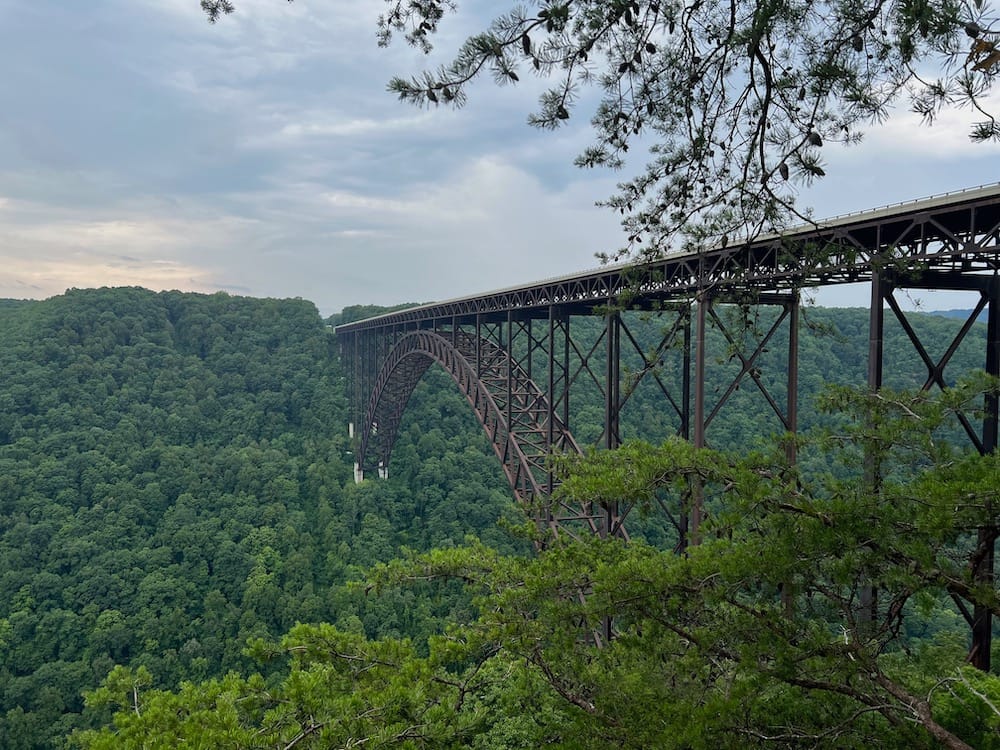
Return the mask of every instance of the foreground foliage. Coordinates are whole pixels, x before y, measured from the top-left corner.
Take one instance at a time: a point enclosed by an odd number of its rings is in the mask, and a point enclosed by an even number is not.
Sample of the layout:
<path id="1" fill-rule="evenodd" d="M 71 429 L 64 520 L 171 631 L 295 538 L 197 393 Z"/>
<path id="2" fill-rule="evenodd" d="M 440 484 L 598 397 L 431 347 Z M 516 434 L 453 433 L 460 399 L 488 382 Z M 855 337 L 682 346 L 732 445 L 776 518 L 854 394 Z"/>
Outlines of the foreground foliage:
<path id="1" fill-rule="evenodd" d="M 263 662 L 279 657 L 288 660 L 280 677 L 228 677 L 168 692 L 139 690 L 142 675 L 116 671 L 87 702 L 122 707 L 107 730 L 75 735 L 79 747 L 172 747 L 184 742 L 233 747 L 661 747 L 666 748 L 827 747 L 831 748 L 1000 747 L 1000 679 L 964 667 L 965 629 L 945 602 L 952 595 L 1000 615 L 997 589 L 975 577 L 970 529 L 998 527 L 1000 459 L 959 453 L 935 437 L 953 413 L 981 404 L 982 387 L 965 386 L 939 396 L 833 392 L 831 403 L 855 416 L 846 430 L 820 436 L 815 447 L 855 470 L 804 479 L 777 454 L 736 457 L 669 441 L 658 447 L 633 442 L 614 454 L 597 454 L 574 465 L 561 491 L 575 499 L 683 497 L 693 477 L 703 484 L 710 512 L 700 544 L 680 556 L 637 543 L 592 539 L 555 544 L 533 558 L 504 555 L 478 543 L 377 566 L 369 585 L 381 591 L 432 579 L 459 579 L 477 595 L 478 615 L 429 640 L 426 651 L 400 639 L 367 640 L 326 626 L 297 626 L 275 647 L 258 641 L 252 649 Z M 594 639 L 611 621 L 617 635 L 600 648 Z M 857 464 L 859 446 L 867 452 L 866 471 Z"/>

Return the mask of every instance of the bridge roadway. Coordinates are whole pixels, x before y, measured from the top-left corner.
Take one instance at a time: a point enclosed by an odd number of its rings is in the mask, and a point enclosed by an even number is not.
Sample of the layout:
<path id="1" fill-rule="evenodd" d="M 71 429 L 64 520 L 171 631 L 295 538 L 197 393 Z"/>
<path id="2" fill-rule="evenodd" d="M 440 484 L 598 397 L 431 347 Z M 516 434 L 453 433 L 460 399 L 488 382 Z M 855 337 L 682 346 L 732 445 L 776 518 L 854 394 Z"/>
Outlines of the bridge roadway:
<path id="1" fill-rule="evenodd" d="M 371 475 L 386 476 L 401 417 L 414 387 L 431 364 L 437 361 L 455 380 L 486 432 L 516 498 L 553 535 L 585 532 L 627 537 L 625 521 L 633 505 L 623 499 L 574 508 L 559 501 L 549 459 L 552 453 L 580 450 L 572 431 L 571 392 L 585 390 L 604 399 L 604 425 L 597 444 L 612 449 L 621 443 L 623 409 L 644 380 L 657 390 L 678 434 L 700 446 L 706 445 L 706 430 L 741 383 L 753 382 L 782 431 L 797 431 L 799 290 L 847 283 L 870 282 L 868 386 L 881 388 L 884 365 L 882 342 L 887 308 L 902 326 L 927 371 L 924 388 L 945 387 L 944 369 L 981 312 L 988 315 L 984 369 L 1000 376 L 1000 183 L 824 220 L 742 244 L 694 253 L 670 253 L 649 262 L 612 266 L 407 309 L 337 326 L 336 333 L 351 386 L 357 481 Z M 932 357 L 904 316 L 894 294 L 901 289 L 966 290 L 980 295 L 974 310 L 941 358 Z M 705 340 L 708 327 L 719 330 L 735 354 L 736 370 L 726 375 L 729 385 L 711 402 L 705 397 L 705 372 L 711 363 Z M 674 508 L 662 508 L 675 530 L 678 549 L 695 540 L 704 509 L 698 491 Z M 997 447 L 997 402 L 991 398 L 981 423 L 962 418 L 963 428 L 978 451 L 989 452 Z M 771 309 L 767 324 L 752 343 L 718 311 L 734 303 L 747 309 Z M 989 667 L 989 612 L 977 610 L 968 617 L 973 630 L 973 662 Z M 780 383 L 761 376 L 762 352 L 779 344 L 787 347 Z M 633 310 L 655 311 L 663 331 L 652 347 L 636 330 Z M 597 339 L 583 341 L 571 322 L 583 315 L 600 320 Z M 995 540 L 998 529 L 980 529 L 980 542 Z M 992 577 L 993 559 L 985 560 L 979 575 Z"/>
<path id="2" fill-rule="evenodd" d="M 905 203 L 849 214 L 792 229 L 780 235 L 764 235 L 750 244 L 687 254 L 667 254 L 657 260 L 640 264 L 620 264 L 411 308 L 339 326 L 338 336 L 409 324 L 427 325 L 428 321 L 443 321 L 477 315 L 502 316 L 509 311 L 546 319 L 549 305 L 567 306 L 583 315 L 626 294 L 637 302 L 684 297 L 701 292 L 795 289 L 868 281 L 883 264 L 909 270 L 922 266 L 929 271 L 967 273 L 997 269 L 997 235 L 1000 222 L 1000 183 Z"/>

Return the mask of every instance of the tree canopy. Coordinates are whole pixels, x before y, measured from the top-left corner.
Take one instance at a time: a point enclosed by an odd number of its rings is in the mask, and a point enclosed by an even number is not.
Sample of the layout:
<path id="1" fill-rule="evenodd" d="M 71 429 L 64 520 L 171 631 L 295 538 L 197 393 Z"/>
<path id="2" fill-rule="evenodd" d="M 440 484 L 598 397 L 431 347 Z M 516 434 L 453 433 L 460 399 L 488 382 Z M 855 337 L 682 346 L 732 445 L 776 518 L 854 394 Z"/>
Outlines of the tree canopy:
<path id="1" fill-rule="evenodd" d="M 996 522 L 998 457 L 958 452 L 934 436 L 949 416 L 981 397 L 980 387 L 968 383 L 942 395 L 832 391 L 829 404 L 852 417 L 844 429 L 815 435 L 830 461 L 831 472 L 806 479 L 787 463 L 784 451 L 736 455 L 695 449 L 677 438 L 658 446 L 636 443 L 576 461 L 560 492 L 584 501 L 623 496 L 647 498 L 674 491 L 694 473 L 719 488 L 704 543 L 683 555 L 611 539 L 565 540 L 530 558 L 504 555 L 475 542 L 377 566 L 366 588 L 374 598 L 398 586 L 459 579 L 475 594 L 479 613 L 453 622 L 423 648 L 404 638 L 366 639 L 328 625 L 298 625 L 277 643 L 256 640 L 249 650 L 262 661 L 284 665 L 270 682 L 257 674 L 184 684 L 177 692 L 149 690 L 149 675 L 119 667 L 86 699 L 89 707 L 117 707 L 113 726 L 74 735 L 73 744 L 86 750 L 194 745 L 239 747 L 564 748 L 1000 748 L 1000 679 L 965 666 L 953 611 L 942 605 L 950 593 L 1000 611 L 996 589 L 978 584 L 968 560 L 979 552 L 967 543 L 968 528 Z M 877 454 L 879 470 L 840 478 L 836 466 L 854 463 L 858 443 Z M 617 637 L 598 646 L 592 635 L 611 618 Z M 874 603 L 863 592 L 873 585 L 880 592 Z"/>
<path id="2" fill-rule="evenodd" d="M 813 310 L 800 342 L 801 429 L 818 431 L 819 442 L 802 442 L 794 471 L 763 437 L 769 423 L 750 387 L 737 392 L 708 432 L 708 453 L 666 440 L 676 430 L 657 390 L 636 387 L 622 416 L 623 437 L 650 439 L 578 464 L 564 486 L 570 503 L 633 497 L 629 546 L 590 540 L 532 557 L 528 541 L 504 531 L 523 523 L 480 425 L 444 370 L 430 368 L 407 405 L 387 479 L 354 483 L 344 377 L 329 322 L 381 311 L 357 306 L 326 322 L 309 302 L 124 289 L 77 290 L 43 302 L 0 302 L 0 624 L 0 748 L 22 750 L 61 748 L 70 732 L 81 747 L 175 747 L 184 742 L 206 746 L 325 747 L 372 737 L 366 746 L 509 748 L 698 745 L 752 747 L 754 735 L 823 734 L 827 747 L 910 747 L 930 744 L 928 719 L 969 745 L 996 744 L 1000 681 L 964 668 L 970 607 L 1000 614 L 996 591 L 974 575 L 978 528 L 996 529 L 998 463 L 951 449 L 957 407 L 982 405 L 975 390 L 956 388 L 936 398 L 882 394 L 863 408 L 881 421 L 844 423 L 851 394 L 839 390 L 833 415 L 809 407 L 821 382 L 864 383 L 867 310 Z M 677 533 L 660 506 L 677 507 L 677 483 L 693 470 L 706 474 L 704 545 L 684 557 L 673 554 Z M 900 326 L 885 331 L 888 389 L 920 388 L 927 373 Z M 603 395 L 592 387 L 576 391 L 572 429 L 584 444 L 600 443 Z M 944 372 L 949 383 L 981 362 L 986 327 L 977 323 Z M 883 480 L 875 504 L 859 471 L 859 444 L 881 439 Z M 944 349 L 963 320 L 914 314 L 922 338 Z M 707 349 L 720 354 L 705 387 L 715 393 L 733 343 L 709 326 Z M 611 648 L 594 649 L 587 639 L 611 612 L 618 635 Z M 637 313 L 636 345 L 655 348 L 658 319 Z M 858 619 L 863 581 L 879 588 L 874 615 Z M 601 321 L 574 320 L 576 343 L 599 340 Z M 763 377 L 780 367 L 781 340 L 759 358 Z M 911 705 L 888 689 L 931 700 Z M 625 369 L 641 364 L 636 353 L 622 357 Z M 671 623 L 699 639 L 686 645 Z"/>
<path id="3" fill-rule="evenodd" d="M 103 720 L 101 710 L 84 707 L 80 690 L 95 687 L 118 664 L 153 676 L 141 691 L 216 677 L 254 664 L 242 654 L 248 637 L 286 633 L 296 621 L 324 622 L 367 636 L 413 636 L 439 627 L 426 624 L 468 606 L 466 597 L 420 598 L 415 591 L 377 600 L 343 588 L 362 569 L 400 555 L 400 546 L 423 550 L 455 544 L 472 532 L 498 548 L 510 548 L 510 540 L 495 524 L 502 515 L 516 518 L 500 469 L 461 394 L 441 386 L 442 372 L 430 372 L 412 397 L 389 481 L 354 486 L 343 378 L 332 333 L 312 304 L 301 300 L 267 300 L 129 289 L 76 290 L 43 302 L 0 302 L 0 503 L 0 747 L 11 750 L 60 747 L 69 730 Z"/>
<path id="4" fill-rule="evenodd" d="M 794 217 L 805 218 L 795 204 L 797 187 L 825 176 L 823 152 L 830 144 L 859 142 L 866 127 L 889 116 L 890 108 L 904 101 L 930 124 L 945 107 L 968 106 L 979 115 L 969 134 L 973 141 L 1000 140 L 1000 127 L 987 101 L 1000 67 L 1000 28 L 993 3 L 986 0 L 547 0 L 514 5 L 461 45 L 450 64 L 391 81 L 388 88 L 405 101 L 424 106 L 462 106 L 472 81 L 490 75 L 498 85 L 517 84 L 527 72 L 551 82 L 528 121 L 539 128 L 555 129 L 576 116 L 590 116 L 595 138 L 576 160 L 583 167 L 625 167 L 626 179 L 606 205 L 621 212 L 628 240 L 618 255 L 650 255 L 669 249 L 694 249 L 756 236 Z M 386 0 L 388 8 L 378 21 L 378 44 L 387 46 L 397 34 L 426 52 L 446 15 L 457 10 L 453 0 Z M 211 21 L 234 9 L 229 0 L 201 0 Z M 626 160 L 630 148 L 650 150 L 644 169 Z M 600 92 L 593 110 L 584 95 L 589 88 Z"/>

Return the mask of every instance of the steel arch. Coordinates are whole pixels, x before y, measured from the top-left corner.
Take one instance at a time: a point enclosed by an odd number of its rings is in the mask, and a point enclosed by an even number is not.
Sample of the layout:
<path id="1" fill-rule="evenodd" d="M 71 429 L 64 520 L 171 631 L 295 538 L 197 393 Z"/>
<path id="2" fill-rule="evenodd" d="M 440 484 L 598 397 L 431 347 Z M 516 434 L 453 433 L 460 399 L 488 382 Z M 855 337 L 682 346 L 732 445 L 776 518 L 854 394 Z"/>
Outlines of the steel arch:
<path id="1" fill-rule="evenodd" d="M 402 335 L 387 354 L 374 384 L 359 437 L 358 464 L 362 473 L 376 469 L 385 477 L 403 412 L 416 385 L 433 362 L 440 364 L 458 386 L 484 429 L 517 501 L 532 513 L 537 525 L 553 534 L 570 533 L 582 524 L 590 533 L 600 533 L 600 518 L 588 507 L 555 506 L 550 501 L 553 479 L 549 462 L 553 449 L 582 453 L 568 429 L 550 407 L 547 397 L 518 363 L 496 344 L 457 329 L 444 335 L 430 330 L 416 330 Z M 481 375 L 473 364 L 478 361 Z"/>

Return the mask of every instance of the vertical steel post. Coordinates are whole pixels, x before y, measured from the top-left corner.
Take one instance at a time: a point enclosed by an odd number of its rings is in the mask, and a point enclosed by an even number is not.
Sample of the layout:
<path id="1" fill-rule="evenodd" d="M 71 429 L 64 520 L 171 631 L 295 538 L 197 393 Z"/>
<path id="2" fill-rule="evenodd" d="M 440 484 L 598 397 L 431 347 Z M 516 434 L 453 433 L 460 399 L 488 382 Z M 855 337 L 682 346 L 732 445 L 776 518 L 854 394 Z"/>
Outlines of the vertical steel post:
<path id="1" fill-rule="evenodd" d="M 570 430 L 570 376 L 571 370 L 570 361 L 571 339 L 571 317 L 569 312 L 567 311 L 564 317 L 563 324 L 563 353 L 562 357 L 563 375 L 562 414 L 562 425 L 566 430 Z"/>
<path id="2" fill-rule="evenodd" d="M 705 448 L 705 378 L 707 349 L 706 338 L 707 307 L 711 304 L 707 292 L 701 292 L 697 298 L 694 376 L 694 414 L 693 441 L 696 448 Z M 695 478 L 692 483 L 690 500 L 687 544 L 694 545 L 699 542 L 699 531 L 703 510 L 703 488 L 699 479 Z"/>
<path id="3" fill-rule="evenodd" d="M 620 312 L 614 311 L 606 315 L 606 344 L 607 352 L 605 397 L 606 395 L 605 414 L 605 447 L 610 450 L 616 449 L 620 443 L 620 426 L 619 422 L 620 400 Z M 617 517 L 617 501 L 608 501 L 604 509 L 604 517 L 601 530 L 601 536 L 606 537 L 612 533 Z"/>
<path id="4" fill-rule="evenodd" d="M 546 447 L 550 453 L 554 451 L 554 427 L 556 403 L 555 391 L 556 385 L 555 370 L 556 366 L 555 313 L 555 306 L 550 304 L 548 310 L 547 376 L 547 396 L 546 431 Z M 547 482 L 546 491 L 550 496 L 554 488 L 554 477 L 550 466 L 547 472 Z"/>
<path id="5" fill-rule="evenodd" d="M 1000 287 L 995 274 L 988 287 L 987 348 L 985 366 L 987 374 L 995 377 L 1000 376 Z M 973 609 L 972 640 L 970 651 L 970 663 L 981 670 L 989 672 L 991 665 L 992 616 L 989 608 L 976 604 Z M 985 547 L 986 551 L 975 572 L 975 580 L 992 586 L 994 578 L 996 527 L 985 527 L 977 530 L 977 547 Z M 985 396 L 982 436 L 983 452 L 987 454 L 997 450 L 998 434 L 998 399 L 996 393 L 990 392 Z"/>
<path id="6" fill-rule="evenodd" d="M 362 405 L 365 421 L 369 421 L 368 407 L 370 399 L 370 395 L 374 388 L 373 364 L 374 358 L 373 350 L 374 348 L 374 337 L 378 334 L 373 331 L 369 331 L 364 334 L 362 342 L 362 370 L 364 374 L 365 382 L 365 386 L 362 396 Z M 371 429 L 371 423 L 365 425 L 366 429 Z"/>
<path id="7" fill-rule="evenodd" d="M 793 467 L 797 458 L 797 446 L 796 442 L 798 417 L 798 375 L 799 325 L 800 299 L 797 291 L 786 307 L 789 311 L 789 332 L 787 370 L 787 386 L 785 425 L 787 433 L 785 451 L 789 467 Z M 781 599 L 786 616 L 790 617 L 794 614 L 795 600 L 795 588 L 793 582 L 784 582 L 781 587 Z"/>
<path id="8" fill-rule="evenodd" d="M 605 448 L 610 449 L 618 448 L 619 443 L 619 425 L 620 391 L 619 373 L 620 361 L 620 327 L 619 312 L 611 312 L 606 315 L 606 347 L 607 351 L 605 401 L 605 423 L 604 427 L 605 441 Z"/>
<path id="9" fill-rule="evenodd" d="M 508 310 L 507 317 L 506 367 L 506 415 L 505 417 L 508 435 L 510 434 L 513 421 L 513 385 L 512 381 L 513 359 L 513 341 L 514 337 L 513 326 L 513 310 Z"/>
<path id="10" fill-rule="evenodd" d="M 888 286 L 881 271 L 877 269 L 872 274 L 870 306 L 867 384 L 871 391 L 879 390 L 882 386 L 883 362 L 884 312 L 883 302 Z"/>
<path id="11" fill-rule="evenodd" d="M 988 296 L 987 348 L 985 362 L 985 367 L 987 374 L 993 377 L 1000 377 L 1000 277 L 994 275 L 988 287 Z M 988 453 L 994 451 L 998 446 L 998 406 L 1000 402 L 996 393 L 990 392 L 986 397 L 983 430 L 984 452 Z"/>
<path id="12" fill-rule="evenodd" d="M 527 343 L 526 364 L 524 368 L 528 380 L 532 380 L 533 374 L 532 362 L 534 355 L 535 343 L 533 338 L 532 321 L 530 317 L 525 321 L 524 330 L 527 335 Z"/>
<path id="13" fill-rule="evenodd" d="M 621 406 L 620 399 L 620 312 L 614 311 L 607 314 L 606 321 L 606 341 L 607 349 L 605 427 L 605 448 L 612 450 L 619 447 L 620 439 L 619 411 Z M 601 538 L 608 538 L 614 531 L 618 515 L 618 500 L 607 500 L 604 506 L 604 517 L 601 524 L 600 532 Z M 605 644 L 610 643 L 613 637 L 613 623 L 611 617 L 604 617 L 602 624 L 603 635 Z"/>
<path id="14" fill-rule="evenodd" d="M 870 392 L 878 391 L 882 387 L 884 351 L 884 311 L 883 302 L 887 293 L 891 293 L 891 288 L 881 269 L 875 268 L 872 275 L 869 317 L 869 342 L 867 384 Z M 864 583 L 860 591 L 860 604 L 859 623 L 868 627 L 876 617 L 877 593 L 872 585 Z M 866 450 L 864 473 L 864 481 L 873 493 L 872 502 L 877 504 L 880 491 L 879 467 L 875 466 L 875 457 L 871 455 L 870 450 Z"/>
<path id="15" fill-rule="evenodd" d="M 353 352 L 352 402 L 353 416 L 356 427 L 363 426 L 366 408 L 363 399 L 364 389 L 367 384 L 362 380 L 363 376 L 361 363 L 362 361 L 360 345 L 360 332 L 351 333 L 351 345 Z"/>
<path id="16" fill-rule="evenodd" d="M 482 335 L 481 326 L 481 314 L 477 313 L 475 320 L 475 373 L 478 380 L 482 375 L 481 348 Z"/>
<path id="17" fill-rule="evenodd" d="M 790 303 L 787 387 L 786 412 L 786 429 L 791 435 L 792 439 L 788 440 L 786 446 L 786 456 L 790 465 L 794 464 L 796 460 L 797 446 L 794 438 L 797 432 L 798 422 L 798 404 L 799 322 L 800 302 L 798 292 L 795 292 L 793 299 Z"/>
<path id="18" fill-rule="evenodd" d="M 691 424 L 692 348 L 692 305 L 697 303 L 689 303 L 682 313 L 685 317 L 683 333 L 681 422 L 679 436 L 687 441 L 691 441 Z M 678 542 L 674 550 L 682 554 L 689 544 L 690 522 L 689 507 L 692 501 L 693 484 L 688 487 L 688 494 L 686 499 L 682 501 L 684 506 L 678 516 Z"/>
<path id="19" fill-rule="evenodd" d="M 683 333 L 682 391 L 682 407 L 680 435 L 684 440 L 691 440 L 691 363 L 692 326 L 691 315 L 691 304 L 689 304 L 684 312 L 685 318 Z"/>

